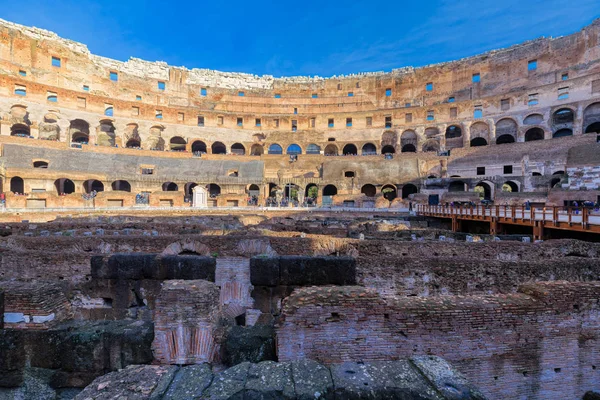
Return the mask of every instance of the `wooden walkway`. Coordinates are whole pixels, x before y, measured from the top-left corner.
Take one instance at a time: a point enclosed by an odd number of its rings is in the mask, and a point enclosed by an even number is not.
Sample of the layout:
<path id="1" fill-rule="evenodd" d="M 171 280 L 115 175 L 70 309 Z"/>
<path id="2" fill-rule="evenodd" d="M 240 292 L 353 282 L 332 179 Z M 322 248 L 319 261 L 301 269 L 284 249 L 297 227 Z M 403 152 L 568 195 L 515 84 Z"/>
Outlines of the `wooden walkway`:
<path id="1" fill-rule="evenodd" d="M 452 230 L 456 232 L 460 231 L 462 221 L 481 221 L 490 223 L 490 234 L 494 235 L 499 232 L 499 225 L 503 224 L 527 226 L 532 227 L 534 240 L 544 239 L 544 229 L 557 229 L 582 232 L 600 233 L 600 211 L 591 208 L 577 207 L 533 207 L 527 208 L 523 206 L 476 206 L 472 207 L 464 206 L 453 207 L 440 205 L 436 206 L 428 205 L 417 205 L 416 210 L 418 215 L 448 219 L 452 219 Z"/>

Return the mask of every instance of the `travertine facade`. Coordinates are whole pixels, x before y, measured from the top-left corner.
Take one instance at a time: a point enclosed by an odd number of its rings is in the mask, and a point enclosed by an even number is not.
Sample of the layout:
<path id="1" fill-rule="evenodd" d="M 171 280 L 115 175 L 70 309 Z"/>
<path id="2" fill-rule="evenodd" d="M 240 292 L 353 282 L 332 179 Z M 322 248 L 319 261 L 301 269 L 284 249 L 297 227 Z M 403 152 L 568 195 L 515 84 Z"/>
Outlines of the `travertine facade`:
<path id="1" fill-rule="evenodd" d="M 68 207 L 130 207 L 138 203 L 167 207 L 185 205 L 195 185 L 207 186 L 210 196 L 207 206 L 245 206 L 254 195 L 256 203 L 264 205 L 269 197 L 278 202 L 286 198 L 300 202 L 317 195 L 317 203 L 366 207 L 402 207 L 410 195 L 416 202 L 437 195 L 442 202 L 447 192 L 473 191 L 478 186 L 486 198 L 494 199 L 498 191 L 536 192 L 551 199 L 548 191 L 569 187 L 565 172 L 567 168 L 569 149 L 578 145 L 591 146 L 600 127 L 600 24 L 598 20 L 575 34 L 557 38 L 543 38 L 457 61 L 423 67 L 328 78 L 314 77 L 277 78 L 170 66 L 163 62 L 149 62 L 133 58 L 124 63 L 91 54 L 85 45 L 57 37 L 55 33 L 0 21 L 0 136 L 3 163 L 0 169 L 7 208 Z M 99 196 L 81 196 L 97 191 Z"/>

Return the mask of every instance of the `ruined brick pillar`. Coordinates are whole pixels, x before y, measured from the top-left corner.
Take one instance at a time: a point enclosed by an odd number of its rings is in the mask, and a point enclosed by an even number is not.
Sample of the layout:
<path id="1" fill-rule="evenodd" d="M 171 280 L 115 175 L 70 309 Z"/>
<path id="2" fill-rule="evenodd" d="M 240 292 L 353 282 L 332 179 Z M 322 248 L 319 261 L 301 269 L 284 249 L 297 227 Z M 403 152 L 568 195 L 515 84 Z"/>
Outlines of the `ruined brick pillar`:
<path id="1" fill-rule="evenodd" d="M 218 353 L 218 347 L 213 337 L 213 329 L 219 308 L 220 290 L 214 283 L 202 280 L 170 280 L 164 282 L 160 293 L 156 300 L 154 313 L 155 329 L 155 337 L 152 345 L 155 358 L 162 363 L 169 364 L 193 364 L 213 361 Z"/>

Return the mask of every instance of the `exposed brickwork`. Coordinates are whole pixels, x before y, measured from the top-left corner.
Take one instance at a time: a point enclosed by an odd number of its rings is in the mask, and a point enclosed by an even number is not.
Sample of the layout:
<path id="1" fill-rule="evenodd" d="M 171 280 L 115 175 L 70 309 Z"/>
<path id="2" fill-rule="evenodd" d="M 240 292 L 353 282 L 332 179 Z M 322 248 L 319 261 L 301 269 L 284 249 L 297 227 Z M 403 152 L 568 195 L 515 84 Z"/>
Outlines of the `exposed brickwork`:
<path id="1" fill-rule="evenodd" d="M 45 282 L 38 282 L 34 283 L 28 282 L 8 281 L 0 282 L 0 286 L 4 292 L 4 320 L 5 328 L 20 329 L 48 329 L 71 317 L 70 304 L 61 285 L 55 283 Z"/>
<path id="2" fill-rule="evenodd" d="M 190 281 L 172 280 L 163 282 L 162 290 L 156 301 L 156 307 L 154 311 L 155 333 L 155 338 L 153 342 L 153 349 L 155 357 L 160 362 L 168 364 L 189 364 L 213 361 L 218 353 L 218 347 L 213 338 L 213 328 L 219 307 L 219 289 L 215 284 L 200 280 Z"/>
<path id="3" fill-rule="evenodd" d="M 404 297 L 382 298 L 372 289 L 353 287 L 306 288 L 296 290 L 284 303 L 283 316 L 278 329 L 278 354 L 281 361 L 303 358 L 312 358 L 324 362 L 391 360 L 418 354 L 435 354 L 450 360 L 491 398 L 565 399 L 581 397 L 586 389 L 598 389 L 600 356 L 598 329 L 600 325 L 600 282 L 582 283 L 553 282 L 524 285 L 520 293 L 504 295 L 476 296 Z"/>

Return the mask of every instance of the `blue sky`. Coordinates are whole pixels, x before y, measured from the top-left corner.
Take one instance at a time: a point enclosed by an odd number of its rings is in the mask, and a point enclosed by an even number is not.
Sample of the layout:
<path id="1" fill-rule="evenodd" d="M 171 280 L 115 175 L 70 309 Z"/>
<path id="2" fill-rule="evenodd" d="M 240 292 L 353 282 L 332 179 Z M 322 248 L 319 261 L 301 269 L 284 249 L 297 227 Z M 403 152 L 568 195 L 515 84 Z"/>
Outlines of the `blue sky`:
<path id="1" fill-rule="evenodd" d="M 416 1 L 389 0 L 353 1 L 349 0 L 259 1 L 236 0 L 220 1 L 175 1 L 105 0 L 101 1 L 39 0 L 22 0 L 3 3 L 0 18 L 53 31 L 64 37 L 85 43 L 93 53 L 120 60 L 126 60 L 132 56 L 152 61 L 162 60 L 172 65 L 281 76 L 304 75 L 328 76 L 351 73 L 386 70 L 407 66 L 419 66 L 456 59 L 507 46 L 542 36 L 559 36 L 575 32 L 600 16 L 600 0 L 484 0 L 472 1 L 448 0 Z"/>

